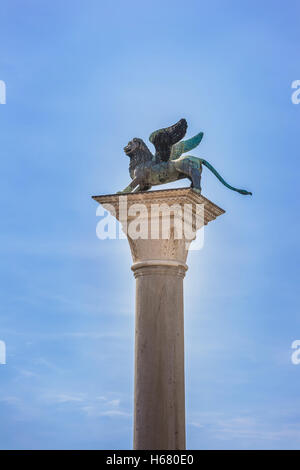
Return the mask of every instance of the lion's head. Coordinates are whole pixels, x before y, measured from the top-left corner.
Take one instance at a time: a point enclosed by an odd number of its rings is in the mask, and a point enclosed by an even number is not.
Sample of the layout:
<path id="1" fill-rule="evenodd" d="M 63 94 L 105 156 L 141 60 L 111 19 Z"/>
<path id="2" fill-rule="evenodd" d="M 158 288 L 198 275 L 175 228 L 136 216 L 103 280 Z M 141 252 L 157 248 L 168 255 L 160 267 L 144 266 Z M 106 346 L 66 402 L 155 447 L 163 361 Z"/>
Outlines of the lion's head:
<path id="1" fill-rule="evenodd" d="M 127 156 L 131 157 L 135 155 L 141 151 L 145 145 L 142 139 L 137 138 L 133 138 L 132 140 L 128 142 L 127 146 L 124 147 L 124 151 Z"/>
<path id="2" fill-rule="evenodd" d="M 138 138 L 133 138 L 132 140 L 128 142 L 127 146 L 124 147 L 124 151 L 126 155 L 130 158 L 130 170 L 134 170 L 136 166 L 146 162 L 150 160 L 154 157 L 142 139 Z"/>

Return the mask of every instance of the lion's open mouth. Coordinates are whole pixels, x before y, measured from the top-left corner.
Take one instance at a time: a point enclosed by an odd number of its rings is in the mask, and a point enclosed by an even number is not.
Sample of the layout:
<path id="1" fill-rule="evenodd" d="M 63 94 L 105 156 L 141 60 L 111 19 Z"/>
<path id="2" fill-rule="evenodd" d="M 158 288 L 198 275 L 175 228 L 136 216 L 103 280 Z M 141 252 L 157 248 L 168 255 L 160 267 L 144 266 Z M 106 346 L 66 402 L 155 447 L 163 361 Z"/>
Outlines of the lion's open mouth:
<path id="1" fill-rule="evenodd" d="M 124 151 L 128 156 L 131 152 L 131 147 L 127 146 L 124 147 Z"/>

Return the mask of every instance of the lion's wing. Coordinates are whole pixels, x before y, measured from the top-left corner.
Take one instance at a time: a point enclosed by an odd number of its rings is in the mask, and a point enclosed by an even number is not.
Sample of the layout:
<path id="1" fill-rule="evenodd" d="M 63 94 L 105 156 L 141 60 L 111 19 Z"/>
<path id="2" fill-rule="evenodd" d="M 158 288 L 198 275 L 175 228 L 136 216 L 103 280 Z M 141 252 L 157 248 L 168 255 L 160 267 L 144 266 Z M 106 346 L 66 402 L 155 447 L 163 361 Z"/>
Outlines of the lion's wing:
<path id="1" fill-rule="evenodd" d="M 200 143 L 203 137 L 203 132 L 201 132 L 189 139 L 184 141 L 182 141 L 172 146 L 170 160 L 173 160 L 178 158 L 184 153 L 188 152 L 193 149 L 197 147 Z"/>
<path id="2" fill-rule="evenodd" d="M 187 121 L 184 119 L 180 119 L 177 123 L 169 127 L 157 130 L 152 133 L 149 138 L 150 142 L 155 146 L 157 159 L 162 161 L 166 161 L 170 159 L 171 151 L 172 146 L 181 140 L 185 136 L 187 128 Z"/>

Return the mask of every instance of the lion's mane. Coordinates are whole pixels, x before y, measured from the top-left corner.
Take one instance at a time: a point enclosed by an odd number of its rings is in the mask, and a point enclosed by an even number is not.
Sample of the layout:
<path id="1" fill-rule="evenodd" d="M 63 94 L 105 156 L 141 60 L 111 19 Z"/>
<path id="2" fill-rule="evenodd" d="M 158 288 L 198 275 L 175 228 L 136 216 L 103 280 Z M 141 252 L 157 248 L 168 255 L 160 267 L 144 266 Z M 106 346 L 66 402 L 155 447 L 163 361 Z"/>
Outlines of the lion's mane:
<path id="1" fill-rule="evenodd" d="M 130 155 L 130 160 L 129 171 L 132 178 L 133 178 L 133 174 L 136 167 L 153 159 L 153 156 L 149 149 L 142 139 L 140 139 L 140 144 L 139 148 L 135 149 L 132 155 Z"/>

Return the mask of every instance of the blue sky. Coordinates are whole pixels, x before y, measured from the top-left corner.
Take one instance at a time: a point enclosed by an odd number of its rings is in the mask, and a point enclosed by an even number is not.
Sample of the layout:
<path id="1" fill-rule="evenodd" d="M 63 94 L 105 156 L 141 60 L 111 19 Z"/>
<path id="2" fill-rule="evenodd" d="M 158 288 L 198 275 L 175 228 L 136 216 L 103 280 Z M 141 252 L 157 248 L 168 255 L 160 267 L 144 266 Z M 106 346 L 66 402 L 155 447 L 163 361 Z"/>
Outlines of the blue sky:
<path id="1" fill-rule="evenodd" d="M 96 204 L 89 196 L 116 192 L 129 184 L 128 161 L 121 149 L 134 135 L 146 139 L 152 131 L 185 117 L 189 122 L 188 137 L 202 130 L 205 138 L 194 154 L 210 161 L 231 184 L 254 191 L 251 199 L 225 189 L 207 170 L 203 170 L 203 194 L 227 211 L 206 228 L 204 249 L 190 253 L 185 284 L 185 317 L 187 444 L 189 449 L 300 449 L 300 367 L 291 363 L 291 342 L 300 338 L 299 279 L 299 135 L 300 105 L 291 104 L 291 82 L 299 78 L 299 2 L 223 1 L 121 1 L 107 2 L 87 0 L 41 1 L 4 0 L 1 4 L 0 56 L 0 80 L 6 81 L 7 103 L 0 106 L 1 190 L 0 337 L 7 345 L 7 365 L 0 365 L 0 449 L 129 449 L 132 443 L 134 316 L 134 279 L 130 270 L 131 258 L 127 240 L 97 240 L 96 235 Z"/>

